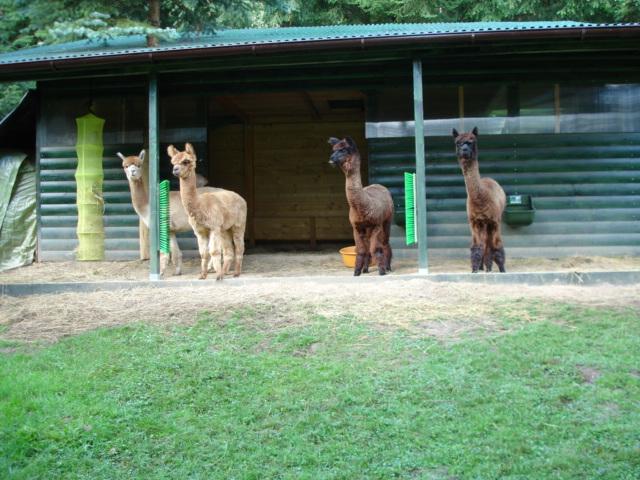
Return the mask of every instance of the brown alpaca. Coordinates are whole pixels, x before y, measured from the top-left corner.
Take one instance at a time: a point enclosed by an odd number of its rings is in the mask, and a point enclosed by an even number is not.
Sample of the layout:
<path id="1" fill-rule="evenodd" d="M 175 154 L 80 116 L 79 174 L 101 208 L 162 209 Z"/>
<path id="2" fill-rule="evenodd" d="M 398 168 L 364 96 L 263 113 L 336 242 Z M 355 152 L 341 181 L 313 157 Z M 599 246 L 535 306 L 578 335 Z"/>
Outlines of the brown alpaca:
<path id="1" fill-rule="evenodd" d="M 149 197 L 143 174 L 143 167 L 145 156 L 145 150 L 142 150 L 139 155 L 125 156 L 118 151 L 117 156 L 122 159 L 122 166 L 124 170 L 129 184 L 133 206 L 140 219 L 149 228 Z M 176 233 L 192 230 L 188 221 L 188 217 L 182 205 L 179 192 L 170 192 L 170 258 L 175 268 L 174 275 L 180 275 L 182 267 L 182 253 L 177 242 Z M 161 253 L 160 258 L 160 274 L 164 276 L 169 259 L 168 255 Z M 198 188 L 198 193 L 207 192 L 220 192 L 221 189 L 210 187 Z M 198 186 L 206 186 L 206 179 L 199 175 Z"/>
<path id="2" fill-rule="evenodd" d="M 361 158 L 355 142 L 350 137 L 346 137 L 341 140 L 333 137 L 328 140 L 334 150 L 329 160 L 332 165 L 340 167 L 346 178 L 346 195 L 349 206 L 349 220 L 352 226 L 354 239 L 356 246 L 356 260 L 354 272 L 354 276 L 359 276 L 362 272 L 367 273 L 371 257 L 375 256 L 377 262 L 379 275 L 384 275 L 391 270 L 392 251 L 389 242 L 391 224 L 394 208 L 393 200 L 388 189 L 378 184 L 373 184 L 363 188 L 361 180 L 360 166 Z"/>
<path id="3" fill-rule="evenodd" d="M 483 263 L 487 272 L 491 271 L 493 261 L 497 264 L 500 272 L 505 272 L 505 253 L 501 235 L 501 220 L 506 202 L 506 196 L 500 185 L 494 180 L 487 177 L 481 178 L 479 171 L 477 142 L 478 130 L 476 126 L 471 132 L 459 134 L 455 128 L 453 132 L 458 160 L 463 173 L 467 194 L 467 213 L 472 236 L 471 255 L 471 263 L 472 273 L 476 273 L 481 269 Z"/>
<path id="4" fill-rule="evenodd" d="M 224 195 L 212 193 L 198 193 L 196 189 L 196 154 L 191 144 L 186 143 L 184 152 L 179 151 L 171 144 L 167 150 L 173 166 L 173 174 L 180 179 L 180 194 L 182 203 L 188 216 L 188 220 L 198 240 L 199 250 L 201 258 L 201 270 L 200 279 L 207 279 L 207 265 L 209 255 L 213 260 L 213 266 L 216 273 L 216 280 L 222 280 L 224 274 L 229 272 L 231 260 L 235 252 L 235 263 L 234 276 L 240 276 L 244 251 L 244 234 L 246 226 L 246 216 L 247 210 L 246 201 L 239 195 L 234 192 L 224 190 Z M 224 264 L 222 264 L 221 253 L 224 258 Z"/>

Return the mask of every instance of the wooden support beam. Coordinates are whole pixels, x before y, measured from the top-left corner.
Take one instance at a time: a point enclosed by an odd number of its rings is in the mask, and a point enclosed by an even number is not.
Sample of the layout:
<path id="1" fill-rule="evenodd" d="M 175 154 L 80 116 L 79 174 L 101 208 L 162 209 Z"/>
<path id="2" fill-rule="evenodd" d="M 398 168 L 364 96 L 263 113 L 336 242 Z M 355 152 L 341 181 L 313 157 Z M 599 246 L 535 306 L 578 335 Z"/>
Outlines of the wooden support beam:
<path id="1" fill-rule="evenodd" d="M 315 121 L 321 121 L 322 119 L 320 114 L 314 103 L 312 98 L 310 94 L 306 91 L 302 91 L 300 94 L 305 104 L 308 108 L 311 114 L 311 118 Z"/>
<path id="2" fill-rule="evenodd" d="M 142 220 L 139 220 L 139 243 L 140 241 L 139 250 L 140 260 L 149 260 L 149 253 L 150 249 L 149 240 L 149 229 Z M 143 180 L 145 191 L 149 193 L 149 161 L 143 162 Z"/>
<path id="3" fill-rule="evenodd" d="M 555 124 L 554 133 L 560 133 L 561 123 L 561 117 L 560 94 L 560 86 L 557 82 L 554 85 L 554 108 Z"/>
<path id="4" fill-rule="evenodd" d="M 413 65 L 413 90 L 415 134 L 414 132 L 415 144 L 416 168 L 416 229 L 418 244 L 418 272 L 428 274 L 427 239 L 427 218 L 426 199 L 425 176 L 425 151 L 424 118 L 422 64 L 421 60 L 414 60 Z"/>
<path id="5" fill-rule="evenodd" d="M 314 216 L 310 216 L 309 218 L 310 236 L 310 247 L 313 251 L 317 249 L 317 240 L 316 217 Z"/>
<path id="6" fill-rule="evenodd" d="M 149 203 L 150 213 L 149 217 L 150 271 L 149 277 L 151 281 L 160 280 L 159 261 L 159 160 L 159 114 L 158 81 L 156 73 L 150 73 L 149 77 L 148 92 L 148 106 L 149 166 Z"/>
<path id="7" fill-rule="evenodd" d="M 245 199 L 247 202 L 247 218 L 246 233 L 250 246 L 255 246 L 255 175 L 254 162 L 255 158 L 254 131 L 254 127 L 249 123 L 245 123 L 244 128 L 244 171 Z"/>
<path id="8" fill-rule="evenodd" d="M 217 96 L 213 98 L 218 104 L 224 110 L 231 115 L 236 117 L 246 124 L 251 123 L 251 116 L 241 108 L 237 104 L 231 96 Z"/>

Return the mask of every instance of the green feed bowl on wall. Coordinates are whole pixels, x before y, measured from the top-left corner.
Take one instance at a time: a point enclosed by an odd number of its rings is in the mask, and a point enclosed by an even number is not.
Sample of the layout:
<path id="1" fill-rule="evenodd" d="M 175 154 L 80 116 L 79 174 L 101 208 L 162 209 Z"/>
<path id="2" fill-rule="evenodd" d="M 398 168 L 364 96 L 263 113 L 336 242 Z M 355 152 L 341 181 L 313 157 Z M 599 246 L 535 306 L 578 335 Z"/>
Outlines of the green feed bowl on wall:
<path id="1" fill-rule="evenodd" d="M 530 225 L 533 221 L 535 216 L 535 210 L 532 199 L 530 195 L 507 195 L 507 202 L 503 217 L 504 222 L 513 227 L 517 227 Z"/>

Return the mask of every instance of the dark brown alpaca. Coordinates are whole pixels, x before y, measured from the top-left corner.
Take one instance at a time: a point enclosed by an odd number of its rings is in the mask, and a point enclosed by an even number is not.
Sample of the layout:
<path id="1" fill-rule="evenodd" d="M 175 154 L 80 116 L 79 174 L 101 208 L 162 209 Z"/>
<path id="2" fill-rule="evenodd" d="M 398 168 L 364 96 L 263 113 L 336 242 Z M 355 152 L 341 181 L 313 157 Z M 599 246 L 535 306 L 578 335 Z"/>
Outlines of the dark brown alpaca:
<path id="1" fill-rule="evenodd" d="M 478 130 L 476 126 L 471 132 L 459 134 L 456 129 L 452 131 L 455 142 L 458 161 L 464 177 L 467 194 L 467 213 L 472 236 L 471 255 L 471 261 L 472 273 L 477 273 L 483 263 L 487 272 L 491 271 L 493 261 L 497 264 L 500 272 L 505 272 L 505 253 L 501 235 L 501 220 L 506 202 L 506 196 L 500 185 L 494 180 L 487 177 L 481 178 L 479 171 L 477 142 Z"/>
<path id="2" fill-rule="evenodd" d="M 378 184 L 373 184 L 363 188 L 361 180 L 360 166 L 361 158 L 355 142 L 350 137 L 346 137 L 341 140 L 333 137 L 328 140 L 334 150 L 329 160 L 332 165 L 340 167 L 346 178 L 346 195 L 349 206 L 349 219 L 353 229 L 353 234 L 356 247 L 356 260 L 354 272 L 354 276 L 359 276 L 362 272 L 367 273 L 371 258 L 375 255 L 377 262 L 379 275 L 384 275 L 391 270 L 392 251 L 389 242 L 390 230 L 394 207 L 392 198 L 388 189 Z"/>

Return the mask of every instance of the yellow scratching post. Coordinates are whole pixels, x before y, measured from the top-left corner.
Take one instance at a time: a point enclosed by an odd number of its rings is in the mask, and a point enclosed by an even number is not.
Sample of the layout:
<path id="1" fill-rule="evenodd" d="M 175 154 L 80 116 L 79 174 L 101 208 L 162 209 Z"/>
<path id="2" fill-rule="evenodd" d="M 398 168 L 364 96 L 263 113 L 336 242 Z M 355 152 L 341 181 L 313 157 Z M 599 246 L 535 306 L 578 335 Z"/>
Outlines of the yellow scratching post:
<path id="1" fill-rule="evenodd" d="M 103 169 L 102 164 L 103 146 L 102 133 L 105 120 L 96 116 L 92 112 L 81 117 L 76 118 L 77 128 L 77 139 L 76 148 L 78 164 L 75 176 L 77 185 L 77 199 L 78 215 L 77 234 L 79 242 L 76 258 L 81 261 L 104 260 L 104 233 L 103 216 L 104 210 L 103 187 Z"/>

